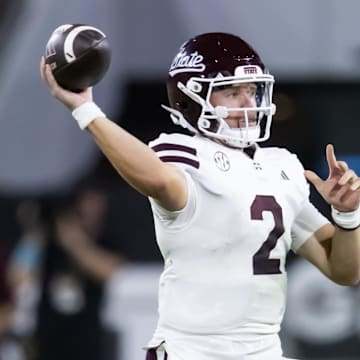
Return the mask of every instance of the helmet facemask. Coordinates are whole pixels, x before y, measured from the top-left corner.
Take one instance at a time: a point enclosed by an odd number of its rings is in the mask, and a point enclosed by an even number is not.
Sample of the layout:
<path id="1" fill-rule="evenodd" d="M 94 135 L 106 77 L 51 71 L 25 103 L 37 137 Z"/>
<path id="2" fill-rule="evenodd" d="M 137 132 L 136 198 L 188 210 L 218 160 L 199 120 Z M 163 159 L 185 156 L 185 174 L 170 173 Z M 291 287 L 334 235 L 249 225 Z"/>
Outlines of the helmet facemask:
<path id="1" fill-rule="evenodd" d="M 178 81 L 177 85 L 178 89 L 185 95 L 200 106 L 201 111 L 196 124 L 196 128 L 186 120 L 181 111 L 164 106 L 163 107 L 171 113 L 171 117 L 174 123 L 182 126 L 195 133 L 200 133 L 211 138 L 218 139 L 230 146 L 238 148 L 244 148 L 250 146 L 255 143 L 264 141 L 268 139 L 270 135 L 270 129 L 272 117 L 275 112 L 275 106 L 272 102 L 272 98 L 274 79 L 272 75 L 268 74 L 264 74 L 262 70 L 259 66 L 252 65 L 250 66 L 238 66 L 235 70 L 232 76 L 224 76 L 221 72 L 212 78 L 192 77 L 184 84 Z M 213 106 L 210 101 L 211 95 L 217 91 L 225 88 L 247 83 L 252 83 L 256 85 L 255 106 L 249 107 L 239 107 Z M 237 127 L 230 127 L 226 120 L 234 112 L 243 114 L 241 124 Z M 255 125 L 252 123 L 256 117 Z"/>

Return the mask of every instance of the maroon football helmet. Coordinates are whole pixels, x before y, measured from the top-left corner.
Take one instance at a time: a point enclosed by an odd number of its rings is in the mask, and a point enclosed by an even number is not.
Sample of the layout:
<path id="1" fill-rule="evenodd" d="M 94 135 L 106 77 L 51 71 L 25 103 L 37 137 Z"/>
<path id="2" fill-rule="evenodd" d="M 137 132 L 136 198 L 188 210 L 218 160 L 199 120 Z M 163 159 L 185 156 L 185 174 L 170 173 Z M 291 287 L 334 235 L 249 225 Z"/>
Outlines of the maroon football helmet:
<path id="1" fill-rule="evenodd" d="M 273 76 L 268 74 L 262 61 L 252 47 L 239 37 L 224 33 L 207 33 L 196 36 L 184 43 L 175 57 L 170 67 L 167 88 L 170 107 L 162 106 L 171 113 L 171 117 L 174 123 L 188 129 L 194 133 L 199 133 L 210 137 L 217 138 L 235 147 L 246 147 L 256 142 L 264 141 L 269 139 L 271 119 L 275 111 L 275 106 L 272 102 L 272 92 L 274 80 Z M 228 108 L 224 106 L 213 106 L 210 102 L 210 97 L 213 91 L 246 83 L 256 83 L 256 106 L 249 108 Z M 225 120 L 228 116 L 230 111 L 243 111 L 246 125 L 235 129 L 228 126 Z M 256 126 L 249 126 L 248 112 L 256 112 Z"/>

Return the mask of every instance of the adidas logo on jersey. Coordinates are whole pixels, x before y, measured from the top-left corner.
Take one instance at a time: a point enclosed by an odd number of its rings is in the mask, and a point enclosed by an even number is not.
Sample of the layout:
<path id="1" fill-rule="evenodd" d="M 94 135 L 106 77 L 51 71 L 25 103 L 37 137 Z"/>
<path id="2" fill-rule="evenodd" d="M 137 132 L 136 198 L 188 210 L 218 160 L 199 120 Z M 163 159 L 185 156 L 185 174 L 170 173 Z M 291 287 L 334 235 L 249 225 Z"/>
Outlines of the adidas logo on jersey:
<path id="1" fill-rule="evenodd" d="M 286 173 L 285 174 L 284 170 L 282 170 L 280 175 L 281 177 L 281 179 L 286 180 L 290 180 Z"/>

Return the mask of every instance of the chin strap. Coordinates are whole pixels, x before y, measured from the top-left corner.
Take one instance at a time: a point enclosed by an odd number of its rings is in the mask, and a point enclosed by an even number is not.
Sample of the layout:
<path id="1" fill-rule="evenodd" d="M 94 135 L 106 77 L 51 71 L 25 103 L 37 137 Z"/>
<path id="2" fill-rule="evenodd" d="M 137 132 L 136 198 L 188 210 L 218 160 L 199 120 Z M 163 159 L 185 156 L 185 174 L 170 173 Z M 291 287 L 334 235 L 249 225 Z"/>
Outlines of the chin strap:
<path id="1" fill-rule="evenodd" d="M 249 128 L 234 128 L 224 127 L 221 132 L 221 135 L 225 135 L 223 141 L 228 144 L 235 147 L 241 148 L 250 146 L 254 144 L 258 139 L 260 135 L 260 126 L 256 126 Z"/>
<path id="2" fill-rule="evenodd" d="M 162 104 L 161 105 L 162 108 L 170 113 L 170 117 L 174 124 L 177 125 L 178 125 L 189 130 L 194 133 L 198 133 L 199 131 L 190 125 L 185 119 L 183 115 L 180 111 L 177 110 Z"/>

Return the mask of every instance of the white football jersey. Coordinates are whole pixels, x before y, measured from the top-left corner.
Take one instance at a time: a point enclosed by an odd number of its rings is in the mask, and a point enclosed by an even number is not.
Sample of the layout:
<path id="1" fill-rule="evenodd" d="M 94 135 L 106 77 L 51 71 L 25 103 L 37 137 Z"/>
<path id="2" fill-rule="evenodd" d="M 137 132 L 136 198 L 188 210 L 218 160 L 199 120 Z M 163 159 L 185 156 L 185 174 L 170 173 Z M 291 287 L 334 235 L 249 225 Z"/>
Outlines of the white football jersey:
<path id="1" fill-rule="evenodd" d="M 309 188 L 303 173 L 303 168 L 296 156 L 281 148 L 257 148 L 253 159 L 240 150 L 229 148 L 201 136 L 190 136 L 178 134 L 163 135 L 149 144 L 162 161 L 176 165 L 184 171 L 188 184 L 188 202 L 182 211 L 170 212 L 160 207 L 154 200 L 150 199 L 153 212 L 158 244 L 165 261 L 164 269 L 159 283 L 159 320 L 157 330 L 149 345 L 153 346 L 165 341 L 175 354 L 178 346 L 193 348 L 185 359 L 237 359 L 240 354 L 247 354 L 268 347 L 267 339 L 272 343 L 279 330 L 285 307 L 286 284 L 285 259 L 290 249 L 296 251 L 315 231 L 328 222 L 309 202 Z M 254 351 L 243 344 L 256 343 Z M 204 356 L 208 351 L 212 356 Z"/>

